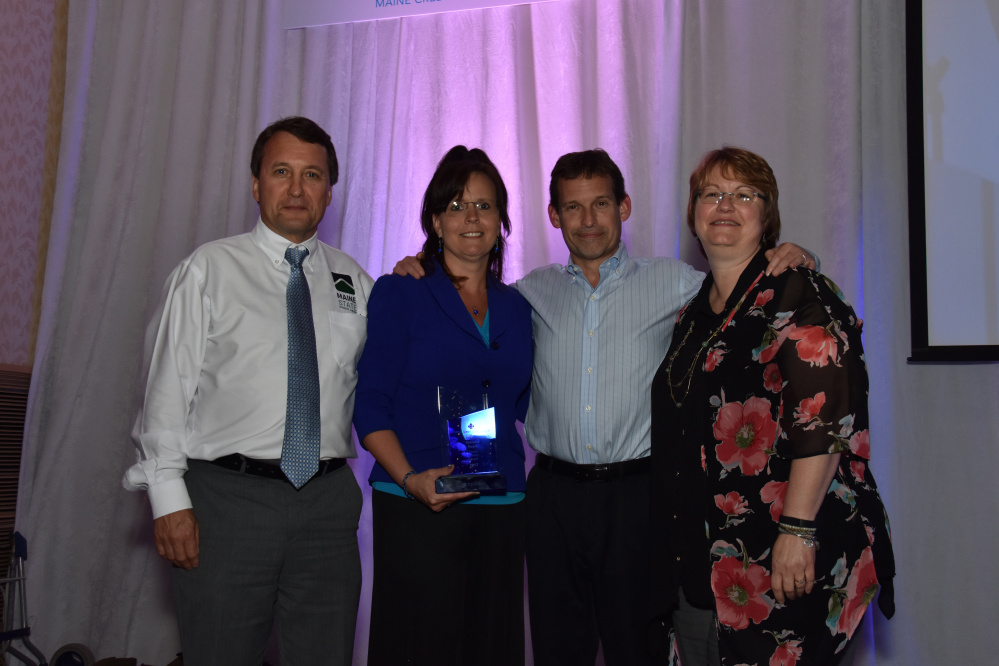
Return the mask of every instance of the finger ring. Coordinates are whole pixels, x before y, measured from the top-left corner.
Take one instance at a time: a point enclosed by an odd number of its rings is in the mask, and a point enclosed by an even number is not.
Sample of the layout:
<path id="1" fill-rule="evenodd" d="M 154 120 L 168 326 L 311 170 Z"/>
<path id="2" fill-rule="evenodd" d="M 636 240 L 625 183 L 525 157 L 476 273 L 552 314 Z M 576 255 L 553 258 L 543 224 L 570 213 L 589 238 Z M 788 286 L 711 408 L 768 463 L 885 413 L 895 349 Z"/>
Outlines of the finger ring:
<path id="1" fill-rule="evenodd" d="M 794 581 L 796 586 L 799 585 L 805 585 L 806 581 L 804 580 L 797 580 L 797 579 Z"/>
<path id="2" fill-rule="evenodd" d="M 807 257 L 803 252 L 801 256 L 802 256 L 803 260 L 807 262 Z"/>

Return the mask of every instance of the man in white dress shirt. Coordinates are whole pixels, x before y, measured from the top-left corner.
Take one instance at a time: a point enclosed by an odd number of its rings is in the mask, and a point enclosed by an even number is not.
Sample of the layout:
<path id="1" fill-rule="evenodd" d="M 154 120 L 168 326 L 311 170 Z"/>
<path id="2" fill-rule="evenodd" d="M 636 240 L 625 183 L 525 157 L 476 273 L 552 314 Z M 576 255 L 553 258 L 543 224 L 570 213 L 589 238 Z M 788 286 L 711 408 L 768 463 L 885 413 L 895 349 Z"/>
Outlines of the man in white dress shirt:
<path id="1" fill-rule="evenodd" d="M 295 116 L 274 122 L 258 136 L 251 158 L 252 190 L 261 218 L 251 232 L 205 244 L 183 261 L 170 276 L 146 336 L 147 373 L 144 402 L 132 432 L 139 460 L 124 476 L 126 489 L 146 489 L 153 509 L 156 550 L 174 565 L 174 588 L 185 666 L 261 664 L 275 618 L 283 663 L 350 663 L 361 581 L 356 533 L 362 493 L 344 459 L 357 456 L 350 435 L 357 361 L 365 341 L 367 299 L 373 281 L 352 258 L 318 240 L 316 232 L 330 202 L 339 169 L 330 136 L 311 120 Z M 296 431 L 285 422 L 307 423 L 312 448 L 300 453 Z M 311 388 L 300 388 L 300 376 L 312 377 Z M 304 465 L 304 472 L 289 472 L 288 463 Z"/>

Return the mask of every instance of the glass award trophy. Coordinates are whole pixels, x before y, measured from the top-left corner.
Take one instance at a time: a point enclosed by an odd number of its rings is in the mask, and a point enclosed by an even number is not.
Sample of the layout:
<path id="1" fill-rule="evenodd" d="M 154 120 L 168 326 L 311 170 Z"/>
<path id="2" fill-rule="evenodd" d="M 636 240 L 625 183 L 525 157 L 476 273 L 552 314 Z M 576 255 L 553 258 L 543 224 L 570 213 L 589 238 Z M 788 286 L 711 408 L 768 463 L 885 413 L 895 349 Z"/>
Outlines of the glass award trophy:
<path id="1" fill-rule="evenodd" d="M 504 494 L 506 489 L 505 477 L 498 470 L 495 438 L 496 434 L 495 411 L 488 403 L 488 395 L 476 392 L 467 392 L 438 386 L 438 401 L 440 432 L 444 465 L 455 465 L 452 475 L 437 478 L 435 485 L 438 494 L 472 491 L 488 494 Z"/>

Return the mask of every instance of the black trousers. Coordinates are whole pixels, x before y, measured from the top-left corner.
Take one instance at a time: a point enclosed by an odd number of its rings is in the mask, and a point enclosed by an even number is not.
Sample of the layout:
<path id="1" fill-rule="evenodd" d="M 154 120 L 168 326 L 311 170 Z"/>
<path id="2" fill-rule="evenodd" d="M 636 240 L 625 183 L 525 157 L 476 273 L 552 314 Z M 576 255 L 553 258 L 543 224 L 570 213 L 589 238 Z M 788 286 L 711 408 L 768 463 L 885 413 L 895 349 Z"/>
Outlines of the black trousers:
<path id="1" fill-rule="evenodd" d="M 376 490 L 372 492 L 374 569 L 368 664 L 372 666 L 397 666 L 403 664 L 435 666 L 521 666 L 525 659 L 524 636 L 524 502 L 507 505 L 452 505 L 436 514 L 421 503 Z"/>
<path id="2" fill-rule="evenodd" d="M 579 482 L 535 466 L 529 474 L 527 487 L 528 533 L 526 551 L 531 632 L 536 666 L 563 665 L 593 666 L 600 641 L 607 666 L 633 666 L 653 663 L 647 647 L 650 538 L 649 477 L 647 472 L 600 482 Z"/>

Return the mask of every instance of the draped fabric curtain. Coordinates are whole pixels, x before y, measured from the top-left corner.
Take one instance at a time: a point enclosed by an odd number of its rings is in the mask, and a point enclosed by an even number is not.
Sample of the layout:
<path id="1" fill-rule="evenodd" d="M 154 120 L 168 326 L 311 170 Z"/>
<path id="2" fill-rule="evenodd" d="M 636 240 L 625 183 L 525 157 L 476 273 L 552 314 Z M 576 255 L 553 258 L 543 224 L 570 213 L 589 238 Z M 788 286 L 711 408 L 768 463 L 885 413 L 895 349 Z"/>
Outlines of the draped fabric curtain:
<path id="1" fill-rule="evenodd" d="M 165 664 L 179 648 L 169 589 L 169 566 L 154 553 L 150 510 L 144 495 L 123 491 L 119 478 L 135 456 L 128 435 L 141 394 L 141 352 L 145 326 L 168 272 L 200 243 L 249 230 L 258 214 L 250 193 L 249 155 L 256 133 L 281 115 L 306 114 L 331 132 L 342 170 L 319 237 L 353 255 L 376 277 L 423 243 L 417 215 L 424 188 L 444 151 L 458 143 L 484 148 L 496 162 L 510 190 L 513 227 L 505 277 L 510 281 L 545 263 L 566 261 L 567 250 L 546 216 L 548 174 L 559 154 L 600 146 L 621 165 L 635 208 L 623 234 L 631 254 L 676 256 L 703 265 L 685 224 L 686 176 L 704 151 L 726 142 L 751 148 L 771 161 L 782 191 L 784 237 L 812 249 L 870 323 L 866 334 L 872 391 L 874 467 L 894 519 L 902 572 L 930 499 L 922 498 L 906 451 L 915 409 L 932 402 L 911 380 L 922 371 L 905 367 L 907 312 L 902 3 L 681 0 L 569 0 L 285 31 L 279 1 L 83 0 L 71 3 L 61 148 L 18 507 L 18 525 L 29 541 L 27 592 L 34 638 L 49 654 L 62 642 L 84 642 L 99 656 L 133 656 L 149 664 Z M 898 619 L 866 622 L 865 656 L 884 664 L 938 663 L 941 648 L 918 642 L 936 618 L 917 607 L 911 570 L 900 583 Z M 370 511 L 366 505 L 359 529 L 365 576 L 354 663 L 365 663 L 370 589 Z M 365 491 L 372 460 L 363 449 L 352 466 Z M 975 377 L 995 403 L 996 372 L 978 367 Z M 957 383 L 958 375 L 940 370 L 932 380 Z M 984 599 L 971 607 L 996 618 Z M 930 564 L 918 563 L 916 574 L 930 575 Z"/>

